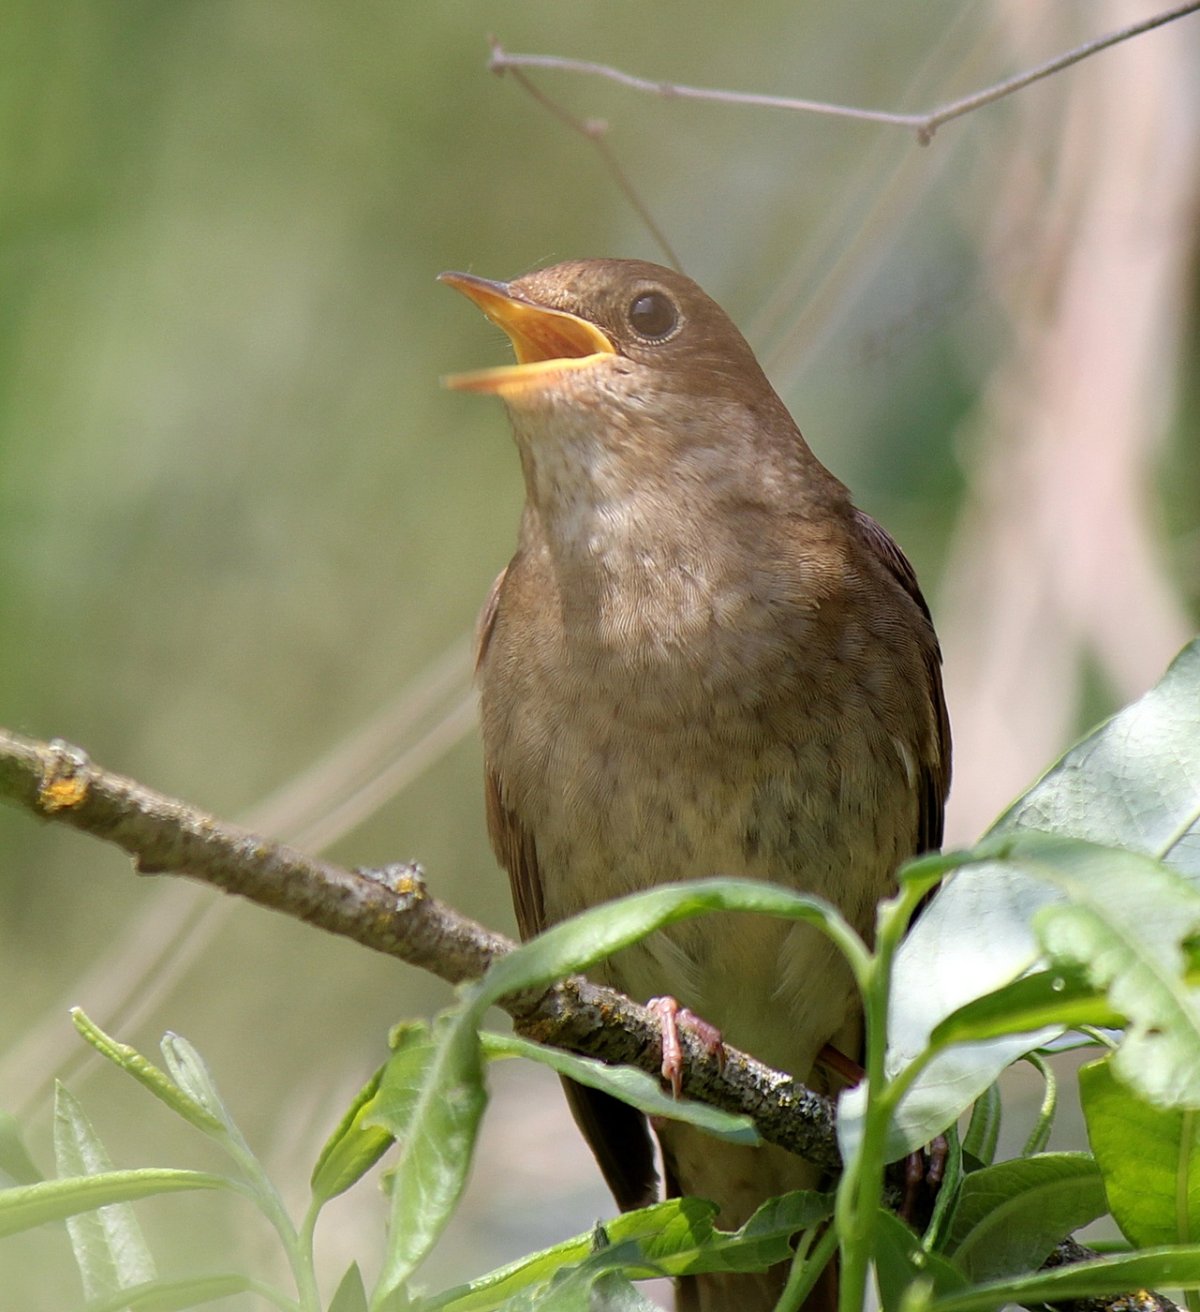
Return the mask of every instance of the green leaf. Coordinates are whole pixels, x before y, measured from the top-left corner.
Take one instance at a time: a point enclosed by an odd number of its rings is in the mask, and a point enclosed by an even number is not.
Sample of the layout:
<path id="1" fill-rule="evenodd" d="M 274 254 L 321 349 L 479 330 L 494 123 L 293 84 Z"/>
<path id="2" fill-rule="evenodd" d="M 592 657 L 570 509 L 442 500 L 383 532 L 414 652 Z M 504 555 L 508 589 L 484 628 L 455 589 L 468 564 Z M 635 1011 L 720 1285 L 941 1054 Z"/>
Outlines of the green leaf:
<path id="1" fill-rule="evenodd" d="M 890 1212 L 881 1210 L 876 1217 L 876 1241 L 875 1260 L 883 1308 L 898 1308 L 903 1303 L 907 1289 L 915 1282 L 932 1282 L 934 1293 L 946 1293 L 962 1288 L 968 1283 L 962 1272 L 947 1258 L 926 1250 L 917 1236 L 898 1218 Z"/>
<path id="2" fill-rule="evenodd" d="M 1184 648 L 1155 687 L 1075 746 L 996 822 L 992 834 L 1009 834 L 1029 830 L 1055 833 L 1162 859 L 1183 874 L 1200 880 L 1200 639 Z"/>
<path id="3" fill-rule="evenodd" d="M 360 1270 L 356 1262 L 350 1265 L 339 1284 L 327 1312 L 368 1312 L 368 1302 Z"/>
<path id="4" fill-rule="evenodd" d="M 423 1304 L 423 1312 L 475 1312 L 496 1307 L 530 1290 L 546 1286 L 557 1272 L 577 1266 L 594 1250 L 597 1232 L 593 1229 L 506 1265 L 464 1285 L 444 1292 Z M 664 1245 L 673 1252 L 698 1247 L 711 1241 L 714 1231 L 712 1222 L 717 1210 L 714 1204 L 691 1198 L 677 1198 L 622 1214 L 601 1227 L 606 1244 L 648 1243 L 662 1236 Z"/>
<path id="5" fill-rule="evenodd" d="M 991 1164 L 995 1156 L 1002 1119 L 1002 1108 L 999 1087 L 994 1083 L 984 1091 L 975 1103 L 962 1145 L 963 1155 L 985 1165 Z"/>
<path id="6" fill-rule="evenodd" d="M 1091 1145 L 1103 1176 L 1109 1206 L 1121 1230 L 1133 1244 L 1143 1247 L 1189 1241 L 1200 1235 L 1200 1112 L 1159 1109 L 1138 1098 L 1114 1077 L 1110 1058 L 1085 1065 L 1079 1072 L 1081 1098 Z"/>
<path id="7" fill-rule="evenodd" d="M 1072 748 L 996 823 L 993 840 L 1034 828 L 1131 849 L 1167 861 L 1188 876 L 1200 876 L 1200 641 L 1187 646 L 1155 688 Z M 1031 929 L 1034 912 L 1053 898 L 1051 891 L 1013 864 L 1001 862 L 965 868 L 944 884 L 910 931 L 896 959 L 890 1008 L 888 1071 L 893 1074 L 921 1056 L 934 1026 L 969 1002 L 1007 984 L 1034 965 L 1039 951 Z M 1051 1030 L 953 1047 L 937 1057 L 903 1099 L 889 1142 L 889 1152 L 899 1155 L 920 1146 L 947 1126 L 988 1087 L 1008 1064 L 1054 1035 Z"/>
<path id="8" fill-rule="evenodd" d="M 724 1112 L 701 1103 L 674 1098 L 649 1074 L 631 1067 L 614 1067 L 593 1059 L 576 1056 L 512 1036 L 486 1033 L 482 1036 L 484 1051 L 489 1056 L 521 1056 L 546 1066 L 578 1083 L 607 1092 L 648 1115 L 685 1122 L 696 1126 L 717 1137 L 741 1144 L 756 1145 L 761 1141 L 750 1117 Z"/>
<path id="9" fill-rule="evenodd" d="M 153 1281 L 158 1273 L 130 1203 L 119 1203 L 69 1216 L 66 1222 L 85 1297 L 90 1301 L 108 1298 L 127 1287 Z M 76 1098 L 62 1085 L 57 1083 L 54 1114 L 54 1135 L 56 1166 L 60 1179 L 111 1172 L 112 1164 L 91 1123 Z"/>
<path id="10" fill-rule="evenodd" d="M 159 1044 L 169 1072 L 178 1087 L 213 1119 L 229 1130 L 236 1132 L 234 1121 L 218 1090 L 210 1070 L 198 1051 L 182 1036 L 168 1031 Z"/>
<path id="11" fill-rule="evenodd" d="M 928 1252 L 938 1250 L 941 1238 L 950 1224 L 955 1211 L 965 1175 L 962 1148 L 956 1126 L 951 1125 L 945 1133 L 946 1147 L 946 1159 L 941 1183 L 938 1189 L 929 1221 L 922 1237 L 922 1247 Z"/>
<path id="12" fill-rule="evenodd" d="M 973 1282 L 985 1281 L 1037 1267 L 1063 1237 L 1105 1213 L 1106 1202 L 1099 1169 L 1089 1154 L 1059 1153 L 1006 1161 L 970 1174 L 965 1178 L 944 1248 Z"/>
<path id="13" fill-rule="evenodd" d="M 374 1165 L 393 1143 L 393 1136 L 388 1130 L 366 1123 L 374 1113 L 373 1100 L 379 1088 L 385 1068 L 381 1067 L 360 1091 L 322 1149 L 312 1174 L 311 1186 L 314 1199 L 319 1205 L 337 1196 L 353 1185 Z"/>
<path id="14" fill-rule="evenodd" d="M 466 1007 L 447 1013 L 435 1035 L 435 1050 L 414 1102 L 405 1083 L 413 1069 L 413 1051 L 403 1047 L 386 1066 L 372 1112 L 363 1118 L 363 1126 L 378 1125 L 401 1141 L 401 1152 L 393 1173 L 389 1232 L 380 1278 L 371 1303 L 375 1307 L 399 1289 L 430 1250 L 451 1215 L 464 1186 L 486 1100 L 475 1008 Z M 395 1062 L 403 1092 L 396 1102 L 383 1094 L 391 1091 L 389 1076 Z"/>
<path id="15" fill-rule="evenodd" d="M 1200 1108 L 1200 988 L 1187 984 L 1185 942 L 1200 934 L 1200 894 L 1181 876 L 1142 855 L 1058 839 L 1023 844 L 1016 855 L 1025 867 L 1066 895 L 1066 901 L 1044 907 L 1035 918 L 1035 929 L 1050 960 L 1083 972 L 1094 986 L 1106 990 L 1111 1009 L 1127 1018 L 1128 1030 L 1113 1059 L 1115 1075 L 1161 1106 Z"/>
<path id="16" fill-rule="evenodd" d="M 634 1274 L 696 1274 L 704 1272 L 761 1270 L 791 1256 L 790 1237 L 829 1218 L 833 1205 L 831 1195 L 799 1192 L 768 1201 L 736 1232 L 721 1232 L 714 1228 L 715 1205 L 695 1198 L 678 1198 L 626 1213 L 602 1225 L 605 1246 Z M 557 1274 L 578 1269 L 596 1249 L 596 1231 L 589 1231 L 494 1271 L 462 1287 L 450 1290 L 423 1305 L 427 1312 L 482 1312 L 548 1286 Z"/>
<path id="17" fill-rule="evenodd" d="M 511 993 L 548 984 L 587 967 L 662 927 L 690 917 L 721 911 L 755 912 L 809 923 L 823 930 L 845 952 L 857 973 L 866 968 L 867 954 L 861 940 L 836 909 L 822 899 L 756 880 L 716 878 L 669 884 L 604 903 L 556 925 L 493 964 L 484 978 L 477 1000 L 480 1010 Z"/>
<path id="18" fill-rule="evenodd" d="M 0 1110 L 0 1170 L 16 1184 L 32 1184 L 44 1178 L 27 1151 L 19 1124 L 10 1113 Z"/>
<path id="19" fill-rule="evenodd" d="M 1057 1107 L 1057 1080 L 1052 1067 L 1039 1054 L 1035 1052 L 1026 1055 L 1024 1060 L 1035 1068 L 1044 1080 L 1044 1091 L 1038 1117 L 1019 1156 L 1028 1157 L 1043 1153 L 1049 1140 Z"/>
<path id="20" fill-rule="evenodd" d="M 961 1292 L 948 1294 L 935 1300 L 929 1312 L 992 1312 L 1011 1303 L 1034 1306 L 1153 1288 L 1200 1288 L 1200 1246 L 1146 1249 L 1136 1254 L 1111 1257 L 1030 1273 L 1017 1278 L 980 1284 Z"/>
<path id="21" fill-rule="evenodd" d="M 182 1090 L 161 1070 L 130 1046 L 120 1043 L 100 1029 L 78 1008 L 72 1008 L 70 1015 L 77 1030 L 96 1051 L 132 1076 L 162 1102 L 197 1128 L 210 1135 L 224 1135 L 226 1128 L 220 1119 L 212 1115 L 198 1102 Z"/>
<path id="22" fill-rule="evenodd" d="M 299 1312 L 298 1304 L 271 1287 L 243 1275 L 231 1273 L 178 1279 L 159 1279 L 128 1289 L 102 1302 L 88 1304 L 87 1312 L 160 1312 L 176 1312 L 243 1293 L 257 1294 L 285 1312 Z"/>
<path id="23" fill-rule="evenodd" d="M 134 1170 L 112 1171 L 97 1175 L 47 1181 L 0 1191 L 0 1238 L 52 1221 L 56 1221 L 96 1208 L 160 1194 L 202 1189 L 234 1189 L 241 1192 L 236 1183 L 223 1176 L 195 1171 L 164 1168 L 142 1168 Z"/>
<path id="24" fill-rule="evenodd" d="M 376 1125 L 385 1129 L 398 1141 L 406 1138 L 437 1049 L 429 1026 L 419 1022 L 406 1022 L 395 1027 L 390 1037 L 392 1056 L 382 1069 L 377 1090 L 368 1109 L 360 1119 L 365 1126 Z"/>
<path id="25" fill-rule="evenodd" d="M 952 1013 L 937 1025 L 930 1036 L 930 1046 L 937 1050 L 956 1044 L 1019 1034 L 1028 1034 L 1051 1028 L 1065 1028 L 1081 1025 L 1110 1026 L 1121 1022 L 1104 995 L 1079 969 L 1037 971 L 969 1003 Z"/>

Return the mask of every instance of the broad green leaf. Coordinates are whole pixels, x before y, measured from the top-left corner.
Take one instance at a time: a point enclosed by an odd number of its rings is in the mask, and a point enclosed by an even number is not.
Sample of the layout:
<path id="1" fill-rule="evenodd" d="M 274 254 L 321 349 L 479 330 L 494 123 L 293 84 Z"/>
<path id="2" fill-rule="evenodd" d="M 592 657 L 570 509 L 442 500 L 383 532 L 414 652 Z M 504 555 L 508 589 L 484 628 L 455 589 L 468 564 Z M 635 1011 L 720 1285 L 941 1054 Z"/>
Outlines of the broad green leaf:
<path id="1" fill-rule="evenodd" d="M 18 1185 L 35 1183 L 43 1177 L 27 1151 L 19 1124 L 10 1113 L 0 1110 L 0 1170 Z"/>
<path id="2" fill-rule="evenodd" d="M 943 1248 L 972 1281 L 984 1281 L 1036 1268 L 1065 1236 L 1106 1212 L 1106 1202 L 1099 1169 L 1089 1154 L 1059 1153 L 1006 1161 L 967 1175 Z"/>
<path id="3" fill-rule="evenodd" d="M 757 1145 L 760 1139 L 749 1117 L 724 1112 L 701 1103 L 675 1098 L 663 1090 L 660 1082 L 645 1072 L 631 1067 L 614 1067 L 593 1059 L 576 1056 L 512 1036 L 486 1033 L 482 1036 L 485 1053 L 490 1056 L 520 1056 L 547 1066 L 578 1083 L 607 1092 L 648 1115 L 682 1121 L 696 1126 L 715 1136 L 737 1143 Z"/>
<path id="4" fill-rule="evenodd" d="M 1165 861 L 1182 874 L 1200 881 L 1200 638 L 1184 648 L 1155 687 L 1076 745 L 995 823 L 992 834 L 1007 834 L 1029 830 L 1049 832 L 1120 848 Z"/>
<path id="5" fill-rule="evenodd" d="M 876 1217 L 876 1245 L 874 1254 L 882 1306 L 886 1308 L 900 1308 L 907 1290 L 914 1282 L 930 1281 L 935 1293 L 951 1292 L 967 1285 L 966 1277 L 952 1262 L 943 1256 L 926 1250 L 917 1236 L 898 1218 L 890 1212 L 881 1210 Z"/>
<path id="6" fill-rule="evenodd" d="M 368 1303 L 362 1276 L 356 1261 L 348 1268 L 339 1284 L 327 1312 L 368 1312 Z"/>
<path id="7" fill-rule="evenodd" d="M 314 1199 L 319 1205 L 337 1196 L 353 1185 L 374 1165 L 394 1141 L 390 1131 L 366 1123 L 373 1111 L 372 1103 L 380 1084 L 385 1068 L 381 1067 L 360 1091 L 322 1149 L 312 1174 L 311 1186 Z"/>
<path id="8" fill-rule="evenodd" d="M 1140 854 L 1052 839 L 1022 845 L 1016 854 L 1025 867 L 1061 892 L 1067 900 L 1044 907 L 1035 918 L 1035 930 L 1050 961 L 1083 972 L 1095 987 L 1105 989 L 1112 1009 L 1126 1018 L 1128 1030 L 1113 1059 L 1115 1074 L 1159 1106 L 1200 1108 L 1200 988 L 1187 983 L 1185 942 L 1200 934 L 1200 893 L 1181 876 Z"/>
<path id="9" fill-rule="evenodd" d="M 87 1210 L 165 1193 L 202 1189 L 238 1189 L 236 1183 L 223 1176 L 195 1171 L 164 1168 L 143 1168 L 108 1172 L 98 1175 L 46 1181 L 0 1191 L 0 1238 L 52 1221 L 61 1220 Z"/>
<path id="10" fill-rule="evenodd" d="M 393 1172 L 389 1232 L 380 1278 L 372 1299 L 374 1307 L 401 1288 L 411 1273 L 429 1252 L 450 1217 L 465 1184 L 480 1121 L 487 1101 L 474 1007 L 450 1012 L 435 1035 L 436 1048 L 409 1116 L 407 1105 L 399 1119 L 382 1095 L 388 1084 L 388 1062 L 371 1116 L 362 1118 L 364 1126 L 378 1125 L 401 1141 L 399 1159 Z M 402 1049 L 393 1060 L 402 1068 L 411 1058 L 411 1053 Z"/>
<path id="11" fill-rule="evenodd" d="M 1079 1073 L 1081 1099 L 1091 1145 L 1101 1171 L 1110 1208 L 1123 1233 L 1133 1243 L 1141 1247 L 1191 1241 L 1200 1235 L 1200 1113 L 1190 1110 L 1167 1110 L 1147 1104 L 1114 1077 L 1110 1058 L 1084 1066 Z"/>
<path id="12" fill-rule="evenodd" d="M 133 1048 L 117 1041 L 100 1029 L 77 1007 L 69 1013 L 76 1028 L 89 1044 L 103 1056 L 131 1075 L 161 1101 L 197 1128 L 208 1134 L 223 1135 L 226 1128 L 219 1118 L 212 1115 L 198 1102 L 186 1093 L 166 1074 Z"/>
<path id="13" fill-rule="evenodd" d="M 1076 745 L 1003 815 L 992 831 L 994 837 L 1010 836 L 1031 828 L 1128 848 L 1168 862 L 1185 875 L 1200 877 L 1200 641 L 1185 648 L 1157 686 Z M 1031 928 L 1034 912 L 1054 899 L 1053 891 L 1010 862 L 965 868 L 946 882 L 912 928 L 896 959 L 890 1008 L 888 1072 L 894 1074 L 922 1054 L 934 1026 L 966 1004 L 1013 981 L 1035 964 L 1039 950 Z M 1053 1028 L 1028 1034 L 956 1046 L 938 1056 L 917 1080 L 900 1107 L 888 1149 L 896 1155 L 918 1147 L 949 1124 L 1014 1060 L 1054 1036 Z"/>
<path id="14" fill-rule="evenodd" d="M 160 1312 L 177 1312 L 244 1293 L 257 1294 L 285 1312 L 300 1312 L 298 1304 L 270 1286 L 245 1276 L 231 1273 L 178 1279 L 159 1279 L 125 1290 L 111 1298 L 98 1303 L 88 1303 L 87 1312 Z"/>
<path id="15" fill-rule="evenodd" d="M 1147 1249 L 1132 1255 L 1119 1255 L 1027 1274 L 1016 1278 L 980 1284 L 966 1290 L 936 1298 L 929 1312 L 993 1312 L 1009 1304 L 1036 1306 L 1046 1303 L 1054 1304 L 1152 1288 L 1200 1288 L 1200 1246 Z"/>
<path id="16" fill-rule="evenodd" d="M 721 911 L 752 912 L 796 920 L 822 929 L 847 953 L 855 970 L 862 970 L 867 956 L 861 940 L 835 908 L 822 899 L 759 881 L 729 878 L 712 878 L 665 885 L 602 904 L 556 925 L 498 961 L 488 970 L 477 998 L 480 1009 L 513 992 L 544 985 L 586 968 L 664 926 L 689 917 Z"/>
<path id="17" fill-rule="evenodd" d="M 125 1288 L 154 1280 L 158 1273 L 130 1203 L 119 1203 L 69 1216 L 66 1221 L 72 1249 L 86 1298 L 90 1301 L 108 1298 Z M 60 1179 L 111 1172 L 112 1163 L 78 1100 L 61 1084 L 55 1085 L 54 1136 L 56 1167 Z"/>

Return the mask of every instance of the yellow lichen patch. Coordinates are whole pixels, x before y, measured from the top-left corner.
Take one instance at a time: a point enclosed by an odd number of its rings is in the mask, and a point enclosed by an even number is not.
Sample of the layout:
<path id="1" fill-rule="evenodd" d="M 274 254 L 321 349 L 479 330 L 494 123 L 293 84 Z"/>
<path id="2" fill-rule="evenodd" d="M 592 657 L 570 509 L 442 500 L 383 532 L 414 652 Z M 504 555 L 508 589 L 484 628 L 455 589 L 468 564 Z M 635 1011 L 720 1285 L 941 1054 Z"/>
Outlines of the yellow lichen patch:
<path id="1" fill-rule="evenodd" d="M 39 792 L 39 803 L 42 810 L 48 813 L 74 808 L 82 804 L 86 799 L 88 791 L 88 782 L 85 776 L 59 776 L 44 781 Z"/>

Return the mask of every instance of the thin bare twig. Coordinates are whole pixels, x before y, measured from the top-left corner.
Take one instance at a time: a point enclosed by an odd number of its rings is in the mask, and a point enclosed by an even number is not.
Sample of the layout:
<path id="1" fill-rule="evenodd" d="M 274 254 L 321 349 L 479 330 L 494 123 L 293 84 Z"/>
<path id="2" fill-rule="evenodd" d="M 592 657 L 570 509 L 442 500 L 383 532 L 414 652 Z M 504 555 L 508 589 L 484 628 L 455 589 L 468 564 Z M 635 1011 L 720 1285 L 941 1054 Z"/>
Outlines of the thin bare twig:
<path id="1" fill-rule="evenodd" d="M 498 74 L 508 72 L 531 97 L 594 146 L 614 180 L 662 250 L 669 264 L 679 272 L 683 272 L 682 264 L 664 231 L 652 216 L 646 204 L 623 169 L 607 139 L 608 125 L 605 121 L 596 119 L 583 120 L 574 115 L 562 105 L 534 85 L 518 68 L 501 66 L 496 63 L 496 53 L 503 55 L 498 43 L 492 38 L 493 57 L 491 67 Z"/>
<path id="2" fill-rule="evenodd" d="M 907 114 L 794 98 L 700 87 L 642 78 L 611 66 L 557 56 L 507 53 L 493 37 L 490 69 L 498 73 L 526 68 L 537 68 L 602 77 L 641 92 L 669 99 L 684 99 L 819 114 L 887 124 L 913 130 L 921 144 L 928 144 L 940 125 L 1001 99 L 1114 45 L 1200 10 L 1200 0 L 1189 1 L 1148 19 L 1127 26 L 1076 47 L 1032 69 L 924 114 Z"/>
<path id="3" fill-rule="evenodd" d="M 186 875 L 416 965 L 454 984 L 477 977 L 516 945 L 428 895 L 418 866 L 390 867 L 378 872 L 347 870 L 259 836 L 93 764 L 81 750 L 61 742 L 42 743 L 0 730 L 0 797 L 40 817 L 64 823 L 118 845 L 132 856 L 138 872 Z M 723 1066 L 705 1044 L 685 1032 L 684 1092 L 709 1104 L 753 1117 L 761 1136 L 831 1171 L 840 1165 L 831 1101 L 735 1049 L 727 1049 Z M 520 1032 L 535 1040 L 612 1063 L 634 1065 L 656 1075 L 661 1067 L 661 1025 L 653 1014 L 616 991 L 573 977 L 540 994 L 513 996 L 502 1003 Z"/>

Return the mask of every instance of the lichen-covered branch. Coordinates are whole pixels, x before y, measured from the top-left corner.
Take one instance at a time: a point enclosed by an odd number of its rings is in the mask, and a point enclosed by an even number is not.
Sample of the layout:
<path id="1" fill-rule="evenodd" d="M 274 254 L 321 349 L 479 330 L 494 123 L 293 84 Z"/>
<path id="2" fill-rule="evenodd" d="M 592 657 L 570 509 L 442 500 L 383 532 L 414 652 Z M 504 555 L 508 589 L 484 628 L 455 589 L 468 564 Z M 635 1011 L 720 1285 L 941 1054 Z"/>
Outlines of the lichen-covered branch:
<path id="1" fill-rule="evenodd" d="M 512 941 L 479 925 L 429 894 L 419 866 L 390 866 L 378 871 L 348 870 L 252 833 L 94 764 L 83 751 L 60 741 L 39 742 L 0 730 L 0 796 L 43 818 L 66 824 L 116 844 L 132 856 L 138 872 L 186 875 L 416 965 L 454 984 L 481 976 L 493 960 L 513 949 Z M 688 1095 L 720 1108 L 751 1115 L 763 1137 L 832 1170 L 839 1165 L 832 1102 L 790 1078 L 729 1047 L 724 1064 L 686 1031 L 683 1088 Z M 634 1065 L 657 1075 L 661 1059 L 661 1029 L 655 1016 L 623 995 L 575 976 L 536 996 L 515 996 L 502 1003 L 521 1033 L 538 1041 L 614 1063 Z"/>

